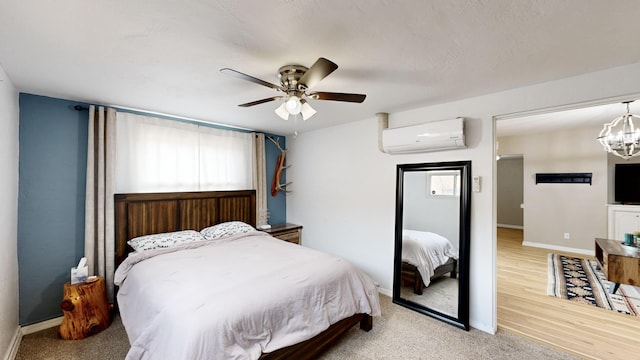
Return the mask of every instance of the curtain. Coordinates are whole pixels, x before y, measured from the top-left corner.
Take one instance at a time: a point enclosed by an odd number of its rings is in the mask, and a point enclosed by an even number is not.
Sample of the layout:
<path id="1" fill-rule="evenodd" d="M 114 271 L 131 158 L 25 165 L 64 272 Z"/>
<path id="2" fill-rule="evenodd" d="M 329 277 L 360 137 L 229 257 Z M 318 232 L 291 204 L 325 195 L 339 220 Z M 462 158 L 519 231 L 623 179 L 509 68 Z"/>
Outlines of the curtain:
<path id="1" fill-rule="evenodd" d="M 115 250 L 114 237 L 114 197 L 115 183 L 114 179 L 115 159 L 115 123 L 116 113 L 114 109 L 107 109 L 91 105 L 89 109 L 88 140 L 85 209 L 85 255 L 87 259 L 88 273 L 104 277 L 109 302 L 114 302 L 114 290 L 113 277 L 115 270 L 114 254 Z"/>
<path id="2" fill-rule="evenodd" d="M 187 191 L 198 190 L 199 173 L 194 164 L 198 162 L 198 152 L 197 146 L 198 138 L 195 125 L 127 113 L 119 112 L 117 116 L 118 133 L 117 138 L 117 156 L 119 160 L 117 166 L 117 191 L 124 193 L 149 192 Z"/>
<path id="3" fill-rule="evenodd" d="M 256 190 L 256 225 L 259 226 L 267 224 L 268 220 L 266 174 L 265 142 L 265 136 L 262 132 L 255 134 L 255 153 L 254 166 L 255 170 L 254 181 L 254 187 Z"/>
<path id="4" fill-rule="evenodd" d="M 199 190 L 240 190 L 253 189 L 255 142 L 253 133 L 225 130 L 202 126 L 198 126 L 199 141 L 198 145 L 199 157 Z"/>
<path id="5" fill-rule="evenodd" d="M 255 146 L 252 133 L 225 130 L 176 121 L 122 112 L 117 112 L 117 172 L 116 186 L 117 192 L 154 192 L 189 191 L 234 190 L 253 189 L 253 161 Z"/>

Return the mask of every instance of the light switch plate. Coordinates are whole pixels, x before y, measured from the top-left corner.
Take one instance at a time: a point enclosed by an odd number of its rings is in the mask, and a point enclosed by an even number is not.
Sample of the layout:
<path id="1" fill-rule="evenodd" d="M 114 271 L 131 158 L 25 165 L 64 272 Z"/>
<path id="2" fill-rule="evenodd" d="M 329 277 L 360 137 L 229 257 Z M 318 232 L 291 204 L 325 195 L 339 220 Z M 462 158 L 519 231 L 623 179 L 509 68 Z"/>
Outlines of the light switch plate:
<path id="1" fill-rule="evenodd" d="M 472 191 L 475 192 L 480 192 L 481 190 L 481 180 L 480 176 L 473 176 L 472 179 Z"/>

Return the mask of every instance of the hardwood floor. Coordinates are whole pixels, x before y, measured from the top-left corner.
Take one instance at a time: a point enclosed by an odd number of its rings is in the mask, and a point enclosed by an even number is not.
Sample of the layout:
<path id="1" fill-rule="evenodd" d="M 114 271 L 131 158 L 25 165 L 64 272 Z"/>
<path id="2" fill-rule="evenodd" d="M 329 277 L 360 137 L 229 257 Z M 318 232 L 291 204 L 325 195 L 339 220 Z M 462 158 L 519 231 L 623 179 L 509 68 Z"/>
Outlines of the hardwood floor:
<path id="1" fill-rule="evenodd" d="M 497 235 L 497 246 L 498 328 L 536 341 L 586 359 L 640 359 L 640 317 L 626 315 L 584 304 L 579 304 L 546 295 L 547 283 L 547 254 L 551 252 L 573 255 L 580 257 L 586 256 L 545 249 L 522 246 L 522 230 L 498 228 Z"/>

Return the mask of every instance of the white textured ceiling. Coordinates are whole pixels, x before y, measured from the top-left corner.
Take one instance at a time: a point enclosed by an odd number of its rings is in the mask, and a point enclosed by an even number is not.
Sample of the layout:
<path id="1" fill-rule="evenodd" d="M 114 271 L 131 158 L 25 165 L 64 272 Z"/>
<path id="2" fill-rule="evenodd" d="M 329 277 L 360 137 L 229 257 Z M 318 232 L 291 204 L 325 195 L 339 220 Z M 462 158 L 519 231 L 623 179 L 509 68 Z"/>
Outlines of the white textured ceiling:
<path id="1" fill-rule="evenodd" d="M 298 132 L 373 117 L 377 111 L 394 112 L 518 87 L 628 64 L 640 62 L 640 47 L 634 25 L 640 14 L 640 0 L 448 0 L 399 1 L 377 0 L 257 0 L 253 1 L 191 0 L 59 0 L 55 1 L 1 0 L 0 5 L 0 64 L 19 91 L 78 101 L 127 107 L 283 134 L 293 133 L 294 125 L 277 117 L 273 111 L 278 104 L 270 103 L 242 109 L 237 104 L 277 95 L 274 90 L 221 74 L 218 69 L 228 67 L 277 84 L 277 69 L 284 64 L 310 65 L 319 57 L 325 57 L 337 63 L 340 67 L 312 90 L 320 91 L 366 93 L 368 98 L 362 104 L 322 101 L 311 102 L 318 112 L 310 121 L 298 122 Z"/>

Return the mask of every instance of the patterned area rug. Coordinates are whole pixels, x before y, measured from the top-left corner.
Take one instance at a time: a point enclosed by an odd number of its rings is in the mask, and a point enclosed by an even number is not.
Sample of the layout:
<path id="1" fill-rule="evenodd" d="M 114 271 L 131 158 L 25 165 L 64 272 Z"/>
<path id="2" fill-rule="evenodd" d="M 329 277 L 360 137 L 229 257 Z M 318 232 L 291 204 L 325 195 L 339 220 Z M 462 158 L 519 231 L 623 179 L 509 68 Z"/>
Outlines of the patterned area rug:
<path id="1" fill-rule="evenodd" d="M 640 288 L 621 284 L 616 293 L 612 295 L 608 292 L 613 283 L 607 281 L 596 260 L 568 257 L 556 254 L 548 254 L 548 295 L 581 303 L 588 304 L 630 315 L 640 316 Z"/>

